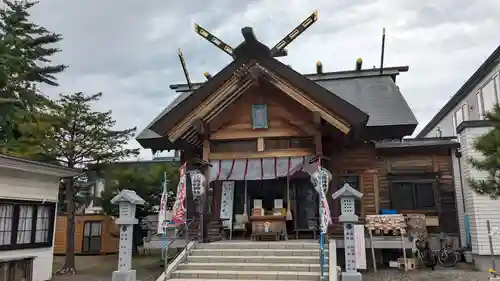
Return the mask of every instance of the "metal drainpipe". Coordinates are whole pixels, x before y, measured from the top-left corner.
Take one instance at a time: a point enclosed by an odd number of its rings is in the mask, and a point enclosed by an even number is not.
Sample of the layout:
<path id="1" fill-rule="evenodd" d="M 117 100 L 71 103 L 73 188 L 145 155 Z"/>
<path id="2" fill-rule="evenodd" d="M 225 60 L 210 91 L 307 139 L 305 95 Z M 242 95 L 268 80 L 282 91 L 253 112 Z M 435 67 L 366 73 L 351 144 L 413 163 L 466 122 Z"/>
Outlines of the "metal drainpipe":
<path id="1" fill-rule="evenodd" d="M 462 198 L 462 205 L 464 214 L 464 218 L 465 220 L 466 214 L 466 205 L 465 200 L 464 185 L 463 180 L 462 165 L 461 161 L 462 157 L 462 153 L 457 149 L 455 155 L 457 157 L 458 163 L 459 178 L 460 180 L 460 186 Z M 467 233 L 465 233 L 466 245 L 467 243 L 466 247 L 467 247 L 471 246 L 469 244 L 470 241 L 466 241 L 468 240 Z M 465 224 L 466 222 L 464 221 L 464 227 L 465 229 Z"/>
<path id="2" fill-rule="evenodd" d="M 462 157 L 462 153 L 461 152 L 457 150 L 455 155 L 456 155 L 458 162 L 459 175 L 460 181 L 460 185 L 462 197 L 462 204 L 464 212 L 465 213 L 466 211 L 465 198 L 463 180 L 462 165 L 461 161 Z"/>

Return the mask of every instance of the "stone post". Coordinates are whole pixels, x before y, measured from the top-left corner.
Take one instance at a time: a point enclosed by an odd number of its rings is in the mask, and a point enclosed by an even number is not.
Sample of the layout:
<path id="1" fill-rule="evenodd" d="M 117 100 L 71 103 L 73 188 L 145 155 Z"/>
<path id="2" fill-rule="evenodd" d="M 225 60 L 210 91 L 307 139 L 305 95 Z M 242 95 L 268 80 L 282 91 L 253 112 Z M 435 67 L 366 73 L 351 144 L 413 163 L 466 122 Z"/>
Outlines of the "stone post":
<path id="1" fill-rule="evenodd" d="M 332 195 L 333 199 L 340 198 L 341 213 L 339 220 L 344 226 L 344 237 L 345 259 L 346 267 L 344 272 L 342 272 L 342 281 L 361 281 L 362 277 L 361 273 L 357 271 L 356 253 L 355 249 L 354 224 L 358 221 L 358 217 L 355 213 L 355 201 L 361 198 L 363 194 L 351 187 L 349 184 L 345 183 L 343 187 Z"/>
<path id="2" fill-rule="evenodd" d="M 133 225 L 138 223 L 138 221 L 135 217 L 136 205 L 143 205 L 145 201 L 133 191 L 124 189 L 111 200 L 111 204 L 119 204 L 119 218 L 114 222 L 120 226 L 119 254 L 118 257 L 118 269 L 112 273 L 112 281 L 136 281 L 136 271 L 131 269 L 133 241 Z"/>

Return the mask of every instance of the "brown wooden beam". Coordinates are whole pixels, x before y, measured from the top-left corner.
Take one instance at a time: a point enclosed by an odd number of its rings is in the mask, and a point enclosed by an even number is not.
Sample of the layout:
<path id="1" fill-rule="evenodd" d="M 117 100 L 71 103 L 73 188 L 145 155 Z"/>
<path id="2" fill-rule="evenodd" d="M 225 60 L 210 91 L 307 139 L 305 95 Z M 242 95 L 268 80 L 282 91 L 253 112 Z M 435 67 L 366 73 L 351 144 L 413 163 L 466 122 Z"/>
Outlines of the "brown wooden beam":
<path id="1" fill-rule="evenodd" d="M 321 116 L 319 112 L 314 110 L 313 115 L 313 123 L 315 127 L 316 131 L 314 135 L 315 151 L 317 156 L 322 157 L 323 155 L 322 137 L 321 126 Z"/>
<path id="2" fill-rule="evenodd" d="M 172 142 L 176 140 L 184 133 L 188 130 L 194 119 L 202 117 L 212 110 L 213 107 L 217 105 L 220 101 L 224 100 L 226 96 L 239 88 L 241 84 L 239 77 L 233 76 L 223 85 L 201 104 L 180 122 L 176 125 L 167 134 L 170 141 Z"/>
<path id="3" fill-rule="evenodd" d="M 205 127 L 203 121 L 199 118 L 197 118 L 192 121 L 192 126 L 197 134 L 200 135 L 205 135 Z"/>
<path id="4" fill-rule="evenodd" d="M 209 159 L 210 151 L 209 128 L 207 123 L 200 122 L 198 125 L 202 129 L 198 130 L 200 139 L 203 141 L 202 146 L 202 166 L 202 170 L 205 176 L 205 191 L 203 194 L 202 202 L 201 229 L 202 243 L 206 243 L 209 242 L 208 231 L 209 220 L 208 217 L 208 196 L 210 181 L 210 168 Z"/>

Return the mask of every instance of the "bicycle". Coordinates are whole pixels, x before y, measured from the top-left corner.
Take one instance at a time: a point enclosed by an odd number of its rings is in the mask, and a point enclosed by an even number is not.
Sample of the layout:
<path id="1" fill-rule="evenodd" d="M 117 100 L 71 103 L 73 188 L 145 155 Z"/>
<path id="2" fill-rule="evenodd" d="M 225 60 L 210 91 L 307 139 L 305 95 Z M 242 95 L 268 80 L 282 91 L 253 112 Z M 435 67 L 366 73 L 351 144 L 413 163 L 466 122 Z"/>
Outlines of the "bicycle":
<path id="1" fill-rule="evenodd" d="M 423 264 L 427 267 L 429 267 L 433 270 L 435 270 L 436 264 L 437 266 L 438 261 L 437 257 L 434 251 L 431 250 L 428 242 L 421 240 L 417 239 L 416 241 L 415 239 L 416 250 L 416 254 L 421 264 Z"/>
<path id="2" fill-rule="evenodd" d="M 454 266 L 460 261 L 461 257 L 461 253 L 453 249 L 451 243 L 444 243 L 443 247 L 443 243 L 446 239 L 445 235 L 441 235 L 440 240 L 440 247 L 441 249 L 436 253 L 437 259 L 439 264 L 445 267 L 452 267 Z"/>

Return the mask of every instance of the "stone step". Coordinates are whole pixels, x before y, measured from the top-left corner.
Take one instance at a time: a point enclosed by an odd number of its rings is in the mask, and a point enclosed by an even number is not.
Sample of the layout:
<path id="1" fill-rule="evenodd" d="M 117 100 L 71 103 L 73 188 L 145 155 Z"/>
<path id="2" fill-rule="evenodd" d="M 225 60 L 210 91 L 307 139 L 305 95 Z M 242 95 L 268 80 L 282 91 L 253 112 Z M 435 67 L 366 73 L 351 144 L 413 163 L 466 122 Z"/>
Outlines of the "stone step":
<path id="1" fill-rule="evenodd" d="M 180 265 L 179 270 L 208 270 L 229 271 L 227 270 L 240 271 L 242 270 L 247 271 L 262 271 L 285 272 L 320 272 L 321 268 L 319 264 L 291 264 L 279 263 L 275 264 L 271 263 L 239 263 L 235 262 L 221 263 L 205 262 L 207 263 L 189 262 Z M 325 272 L 328 272 L 328 267 L 329 266 L 325 265 Z"/>
<path id="2" fill-rule="evenodd" d="M 312 249 L 194 249 L 191 254 L 193 256 L 314 256 L 319 257 L 320 255 L 319 249 L 314 250 Z M 328 255 L 328 251 L 325 249 L 325 255 Z"/>
<path id="3" fill-rule="evenodd" d="M 205 279 L 218 280 L 222 279 L 239 280 L 306 280 L 317 281 L 320 276 L 320 272 L 292 272 L 270 271 L 260 271 L 262 272 L 251 271 L 218 270 L 177 270 L 172 274 L 172 278 L 183 279 Z M 325 274 L 325 280 L 328 280 L 328 274 Z"/>
<path id="4" fill-rule="evenodd" d="M 174 278 L 170 278 L 169 281 L 199 281 L 202 279 L 188 279 L 184 278 L 180 279 Z M 218 279 L 210 279 L 210 281 L 233 281 L 236 279 L 222 279 L 216 278 Z M 254 279 L 237 279 L 240 281 L 257 281 Z M 270 280 L 263 279 L 258 280 L 261 281 L 276 281 L 276 279 L 268 279 Z M 282 281 L 297 281 L 297 279 L 293 279 L 295 280 L 279 280 Z"/>
<path id="5" fill-rule="evenodd" d="M 312 250 L 319 249 L 319 243 L 309 242 L 282 242 L 284 241 L 276 242 L 256 242 L 244 241 L 238 242 L 226 241 L 221 242 L 213 243 L 201 243 L 197 245 L 197 248 L 204 249 L 310 249 Z"/>
<path id="6" fill-rule="evenodd" d="M 318 256 L 248 256 L 250 255 L 242 256 L 192 256 L 188 256 L 188 262 L 199 262 L 226 263 L 230 262 L 241 263 L 273 263 L 278 264 L 282 263 L 287 264 L 287 263 L 294 264 L 319 264 L 320 260 L 319 253 Z M 328 261 L 328 256 L 326 256 L 324 261 Z"/>

